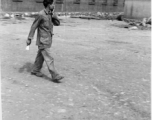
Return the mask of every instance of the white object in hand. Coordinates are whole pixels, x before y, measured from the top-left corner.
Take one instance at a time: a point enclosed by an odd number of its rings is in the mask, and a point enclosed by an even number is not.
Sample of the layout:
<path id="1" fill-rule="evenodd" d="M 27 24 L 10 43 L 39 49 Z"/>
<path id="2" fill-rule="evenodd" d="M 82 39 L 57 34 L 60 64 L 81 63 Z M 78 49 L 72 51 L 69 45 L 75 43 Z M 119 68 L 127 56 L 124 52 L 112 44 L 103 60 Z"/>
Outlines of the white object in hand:
<path id="1" fill-rule="evenodd" d="M 30 45 L 26 46 L 26 50 L 29 50 L 29 46 Z"/>

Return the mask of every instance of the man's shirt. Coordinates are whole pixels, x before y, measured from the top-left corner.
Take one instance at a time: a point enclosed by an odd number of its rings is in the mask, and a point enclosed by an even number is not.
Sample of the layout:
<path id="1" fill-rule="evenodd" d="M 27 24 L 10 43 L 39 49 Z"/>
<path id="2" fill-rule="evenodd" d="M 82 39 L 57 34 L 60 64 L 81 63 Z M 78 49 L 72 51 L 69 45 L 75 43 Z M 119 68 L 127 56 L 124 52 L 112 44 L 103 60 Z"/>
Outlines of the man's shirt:
<path id="1" fill-rule="evenodd" d="M 34 34 L 36 29 L 37 29 L 37 37 L 36 46 L 37 44 L 39 48 L 42 49 L 46 48 L 50 48 L 52 43 L 53 30 L 53 26 L 52 19 L 51 15 L 44 9 L 45 10 L 40 11 L 38 15 L 35 19 L 31 27 L 31 29 L 28 37 L 29 39 L 33 39 Z M 58 18 L 55 15 L 56 19 Z"/>

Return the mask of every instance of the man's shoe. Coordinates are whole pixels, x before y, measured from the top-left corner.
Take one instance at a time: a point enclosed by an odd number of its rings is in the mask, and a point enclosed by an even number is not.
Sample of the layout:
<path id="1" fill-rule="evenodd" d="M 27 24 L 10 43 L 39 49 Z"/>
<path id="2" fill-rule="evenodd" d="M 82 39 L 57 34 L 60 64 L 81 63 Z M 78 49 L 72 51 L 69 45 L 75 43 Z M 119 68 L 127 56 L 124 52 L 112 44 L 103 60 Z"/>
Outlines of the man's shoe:
<path id="1" fill-rule="evenodd" d="M 53 78 L 51 79 L 54 81 L 59 81 L 65 77 L 58 75 Z"/>
<path id="2" fill-rule="evenodd" d="M 31 72 L 32 75 L 36 75 L 38 77 L 43 77 L 43 74 L 40 72 Z"/>

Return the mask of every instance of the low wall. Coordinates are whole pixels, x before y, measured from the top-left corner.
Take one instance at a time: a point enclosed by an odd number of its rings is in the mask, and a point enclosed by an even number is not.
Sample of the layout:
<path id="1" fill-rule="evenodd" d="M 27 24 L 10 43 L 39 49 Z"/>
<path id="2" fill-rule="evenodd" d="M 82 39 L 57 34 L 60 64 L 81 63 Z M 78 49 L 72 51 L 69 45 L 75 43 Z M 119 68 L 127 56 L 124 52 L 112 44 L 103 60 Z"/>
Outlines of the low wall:
<path id="1" fill-rule="evenodd" d="M 126 0 L 125 3 L 124 11 L 124 15 L 126 18 L 137 19 L 142 19 L 146 17 L 150 17 L 151 15 L 151 0 Z"/>

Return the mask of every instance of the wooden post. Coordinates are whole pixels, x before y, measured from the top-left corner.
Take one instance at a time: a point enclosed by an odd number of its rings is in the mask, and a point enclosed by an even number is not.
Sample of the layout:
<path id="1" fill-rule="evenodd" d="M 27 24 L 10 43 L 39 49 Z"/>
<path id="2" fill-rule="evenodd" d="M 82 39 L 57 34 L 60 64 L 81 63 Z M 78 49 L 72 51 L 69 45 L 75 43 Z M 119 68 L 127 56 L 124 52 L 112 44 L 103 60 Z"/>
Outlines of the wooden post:
<path id="1" fill-rule="evenodd" d="M 2 7 L 1 3 L 2 4 L 1 0 L 0 0 L 0 14 L 2 12 L 2 8 L 1 7 Z"/>
<path id="2" fill-rule="evenodd" d="M 63 12 L 64 8 L 64 2 L 63 0 L 61 11 Z"/>

